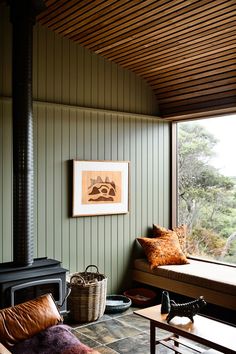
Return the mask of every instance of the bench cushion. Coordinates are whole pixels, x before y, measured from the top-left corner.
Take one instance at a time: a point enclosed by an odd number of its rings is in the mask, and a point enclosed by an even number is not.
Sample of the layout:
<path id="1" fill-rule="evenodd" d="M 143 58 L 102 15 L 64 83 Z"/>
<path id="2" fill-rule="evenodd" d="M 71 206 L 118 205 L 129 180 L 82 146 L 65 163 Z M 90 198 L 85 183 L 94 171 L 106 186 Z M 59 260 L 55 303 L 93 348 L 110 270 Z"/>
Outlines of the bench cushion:
<path id="1" fill-rule="evenodd" d="M 236 267 L 235 267 L 197 260 L 189 259 L 189 264 L 179 265 L 166 265 L 160 266 L 152 270 L 150 269 L 150 265 L 146 259 L 136 259 L 134 263 L 134 269 L 135 269 L 155 275 L 171 279 L 176 280 L 183 283 L 193 284 L 202 288 L 206 288 L 217 291 L 223 294 L 225 293 L 236 296 Z"/>

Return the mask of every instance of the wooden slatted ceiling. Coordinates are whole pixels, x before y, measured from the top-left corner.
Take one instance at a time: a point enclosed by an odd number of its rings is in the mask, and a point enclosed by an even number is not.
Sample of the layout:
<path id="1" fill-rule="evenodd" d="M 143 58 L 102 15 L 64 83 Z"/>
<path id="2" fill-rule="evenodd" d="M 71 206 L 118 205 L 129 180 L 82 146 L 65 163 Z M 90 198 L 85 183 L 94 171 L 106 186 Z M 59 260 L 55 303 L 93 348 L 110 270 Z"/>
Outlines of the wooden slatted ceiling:
<path id="1" fill-rule="evenodd" d="M 195 114 L 204 115 L 204 112 L 216 111 L 221 112 L 236 112 L 236 0 L 103 0 L 45 0 L 47 10 L 38 17 L 39 23 L 46 26 L 57 33 L 78 43 L 96 53 L 119 64 L 123 67 L 131 70 L 145 79 L 152 86 L 160 106 L 161 117 L 171 119 L 191 116 Z"/>

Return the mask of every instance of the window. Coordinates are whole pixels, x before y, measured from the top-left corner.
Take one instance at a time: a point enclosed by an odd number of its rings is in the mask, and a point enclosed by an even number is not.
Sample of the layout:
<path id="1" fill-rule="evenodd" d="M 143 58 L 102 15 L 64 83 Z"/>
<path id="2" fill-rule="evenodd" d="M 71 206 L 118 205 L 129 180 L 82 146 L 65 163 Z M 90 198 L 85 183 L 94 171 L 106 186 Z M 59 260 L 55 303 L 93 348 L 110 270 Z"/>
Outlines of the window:
<path id="1" fill-rule="evenodd" d="M 235 155 L 236 147 L 236 141 L 235 137 L 236 127 L 236 116 L 227 116 L 218 118 L 204 119 L 195 121 L 181 122 L 177 123 L 177 202 L 178 206 L 177 214 L 178 224 L 187 224 L 189 232 L 188 233 L 187 246 L 189 254 L 193 256 L 198 256 L 209 259 L 236 264 L 236 159 Z"/>

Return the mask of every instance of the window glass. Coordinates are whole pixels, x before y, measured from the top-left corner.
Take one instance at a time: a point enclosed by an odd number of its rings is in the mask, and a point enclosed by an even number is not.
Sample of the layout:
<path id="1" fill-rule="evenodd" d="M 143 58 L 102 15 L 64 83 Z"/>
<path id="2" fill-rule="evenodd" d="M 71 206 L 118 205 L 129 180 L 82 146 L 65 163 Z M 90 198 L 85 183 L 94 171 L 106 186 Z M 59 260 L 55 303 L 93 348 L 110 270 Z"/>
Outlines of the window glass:
<path id="1" fill-rule="evenodd" d="M 205 119 L 194 121 L 177 123 L 177 137 L 178 185 L 178 224 L 187 224 L 188 228 L 187 247 L 190 255 L 236 264 L 236 116 L 227 116 L 217 118 Z"/>

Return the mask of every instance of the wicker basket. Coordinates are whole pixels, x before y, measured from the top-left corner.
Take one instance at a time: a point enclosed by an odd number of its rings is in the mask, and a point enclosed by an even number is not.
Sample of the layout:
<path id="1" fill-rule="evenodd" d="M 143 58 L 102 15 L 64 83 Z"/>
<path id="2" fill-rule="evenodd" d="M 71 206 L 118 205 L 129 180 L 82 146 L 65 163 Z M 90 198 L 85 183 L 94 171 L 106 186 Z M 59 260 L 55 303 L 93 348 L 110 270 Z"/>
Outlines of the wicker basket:
<path id="1" fill-rule="evenodd" d="M 71 292 L 68 301 L 68 307 L 70 311 L 71 319 L 78 322 L 89 322 L 94 321 L 100 318 L 104 313 L 106 305 L 107 279 L 104 275 L 99 273 L 97 266 L 93 265 L 88 265 L 84 272 L 79 273 L 75 273 L 71 276 L 69 286 L 71 288 Z M 96 272 L 88 272 L 88 268 L 92 267 L 96 267 Z"/>

